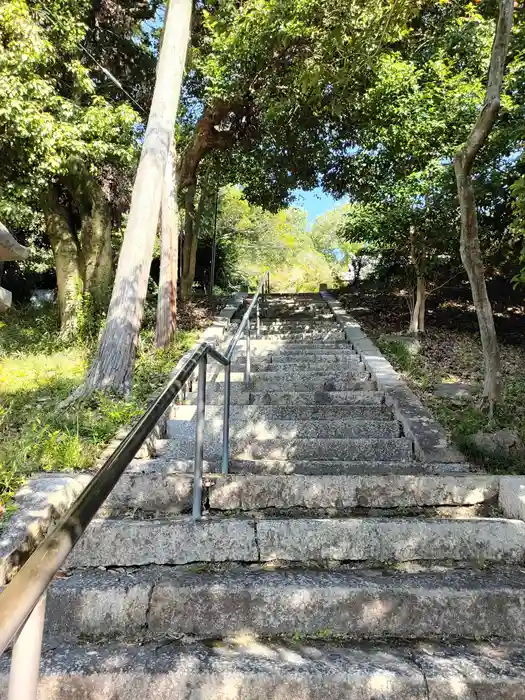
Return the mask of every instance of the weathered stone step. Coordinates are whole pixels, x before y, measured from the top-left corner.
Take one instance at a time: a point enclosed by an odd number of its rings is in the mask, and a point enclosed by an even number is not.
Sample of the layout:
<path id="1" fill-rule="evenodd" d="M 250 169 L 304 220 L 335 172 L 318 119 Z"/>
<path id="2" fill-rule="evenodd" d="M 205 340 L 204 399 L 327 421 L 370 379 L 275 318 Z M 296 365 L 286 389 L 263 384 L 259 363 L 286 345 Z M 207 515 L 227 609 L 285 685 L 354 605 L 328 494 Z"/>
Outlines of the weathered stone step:
<path id="1" fill-rule="evenodd" d="M 361 365 L 358 354 L 349 350 L 338 353 L 328 352 L 324 350 L 312 350 L 299 353 L 288 352 L 284 351 L 278 354 L 273 352 L 266 362 L 271 365 L 292 364 L 308 364 L 317 363 L 324 366 L 331 365 L 344 365 L 348 363 L 352 364 Z"/>
<path id="2" fill-rule="evenodd" d="M 525 556 L 525 522 L 505 519 L 375 518 L 319 518 L 283 519 L 217 518 L 196 522 L 188 516 L 169 519 L 142 520 L 129 518 L 97 519 L 92 522 L 68 559 L 67 566 L 135 566 L 155 564 L 187 564 L 195 562 L 266 562 L 276 560 L 299 562 L 325 561 L 398 562 L 423 561 L 472 561 L 522 563 Z"/>
<path id="3" fill-rule="evenodd" d="M 344 335 L 338 326 L 334 326 L 334 328 L 323 330 L 308 329 L 301 331 L 276 331 L 270 330 L 266 332 L 261 331 L 261 340 L 282 340 L 292 342 L 298 342 L 302 340 L 312 340 L 323 341 L 340 340 L 344 339 Z"/>
<path id="4" fill-rule="evenodd" d="M 251 362 L 252 371 L 259 372 L 294 371 L 298 372 L 305 371 L 310 371 L 318 373 L 324 372 L 330 374 L 337 372 L 346 372 L 351 369 L 355 371 L 364 371 L 364 364 L 360 361 L 358 356 L 349 354 L 341 357 L 328 356 L 319 354 L 319 356 L 311 355 L 285 357 L 287 356 L 270 357 L 264 360 L 261 358 Z M 246 365 L 246 357 L 235 361 L 231 367 L 232 372 L 243 372 Z"/>
<path id="5" fill-rule="evenodd" d="M 230 438 L 244 440 L 289 440 L 293 438 L 359 438 L 363 437 L 386 438 L 395 438 L 400 437 L 400 424 L 396 421 L 380 421 L 357 419 L 309 420 L 260 420 L 230 419 Z M 192 439 L 195 433 L 195 421 L 175 419 L 167 422 L 167 438 L 182 439 Z M 205 425 L 205 439 L 222 439 L 222 422 L 215 419 L 207 419 Z"/>
<path id="6" fill-rule="evenodd" d="M 365 371 L 360 372 L 356 371 L 347 372 L 341 371 L 337 373 L 299 372 L 291 372 L 283 371 L 278 372 L 252 373 L 251 378 L 251 388 L 256 391 L 286 390 L 291 391 L 342 391 L 360 388 L 358 382 L 366 383 L 370 378 L 370 373 Z M 365 389 L 369 387 L 361 387 Z"/>
<path id="7" fill-rule="evenodd" d="M 307 420 L 329 420 L 370 419 L 376 421 L 393 419 L 392 413 L 383 405 L 378 402 L 377 404 L 355 404 L 335 406 L 311 405 L 286 406 L 274 405 L 259 406 L 253 405 L 232 405 L 230 409 L 230 416 L 232 420 L 256 421 Z M 173 408 L 173 418 L 180 420 L 193 420 L 196 415 L 196 405 L 180 405 Z M 212 405 L 206 407 L 206 418 L 222 423 L 223 411 L 222 406 Z"/>
<path id="8" fill-rule="evenodd" d="M 213 510 L 251 511 L 268 508 L 278 509 L 295 508 L 318 509 L 387 508 L 407 508 L 437 506 L 464 506 L 484 503 L 496 498 L 499 490 L 499 478 L 486 475 L 428 476 L 384 475 L 379 476 L 335 475 L 231 475 L 210 476 L 209 507 Z"/>
<path id="9" fill-rule="evenodd" d="M 207 572 L 201 569 L 194 573 L 162 567 L 152 567 L 141 571 L 84 571 L 54 582 L 49 591 L 46 620 L 48 639 L 70 641 L 123 637 L 134 640 L 162 639 L 190 635 L 202 638 L 219 638 L 249 631 L 256 635 L 322 636 L 328 639 L 342 635 L 354 640 L 395 638 L 399 640 L 457 638 L 478 640 L 486 638 L 522 641 L 525 634 L 525 599 L 523 593 L 523 571 L 505 568 L 483 571 L 444 569 L 414 573 L 374 570 L 320 571 L 282 570 L 278 571 L 246 570 Z"/>
<path id="10" fill-rule="evenodd" d="M 274 339 L 266 338 L 256 339 L 252 337 L 251 341 L 252 351 L 259 352 L 267 351 L 268 352 L 279 352 L 284 350 L 298 352 L 316 350 L 324 350 L 328 352 L 337 351 L 348 351 L 354 353 L 349 343 L 345 340 L 315 341 L 302 340 L 295 341 L 283 339 Z M 242 339 L 237 346 L 237 352 L 245 351 L 245 344 Z"/>
<path id="11" fill-rule="evenodd" d="M 525 682 L 525 646 L 506 643 L 448 645 L 418 644 L 400 646 L 341 644 L 334 646 L 321 641 L 285 642 L 281 639 L 257 640 L 246 637 L 233 643 L 180 645 L 173 643 L 134 645 L 125 643 L 106 645 L 61 646 L 42 654 L 39 700 L 78 700 L 82 698 L 97 700 L 129 700 L 133 698 L 154 698 L 158 700 L 227 700 L 364 700 L 520 700 Z M 0 699 L 7 699 L 8 660 L 4 655 L 0 661 Z"/>
<path id="12" fill-rule="evenodd" d="M 294 385 L 306 389 L 311 388 L 315 389 L 329 385 L 344 387 L 350 382 L 361 381 L 367 381 L 370 377 L 370 373 L 363 367 L 342 365 L 334 370 L 328 366 L 317 368 L 309 366 L 303 366 L 296 368 L 285 365 L 278 366 L 261 372 L 255 365 L 252 369 L 251 378 L 252 389 L 260 386 L 271 388 L 275 385 L 279 390 L 284 387 L 293 389 Z M 230 372 L 230 379 L 232 383 L 241 383 L 245 382 L 243 366 Z M 224 371 L 214 368 L 207 376 L 214 378 L 215 382 L 224 382 Z"/>
<path id="13" fill-rule="evenodd" d="M 240 464 L 231 463 L 232 474 L 226 476 L 210 473 L 221 469 L 219 464 L 206 463 L 204 499 L 212 510 L 253 510 L 267 508 L 283 509 L 290 508 L 332 509 L 339 510 L 357 508 L 394 508 L 436 506 L 461 506 L 478 504 L 489 501 L 498 494 L 499 478 L 485 475 L 429 476 L 411 476 L 392 474 L 378 475 L 374 473 L 363 475 L 323 473 L 329 468 L 325 463 L 311 474 L 271 472 L 272 465 L 267 467 L 268 474 L 232 473 L 241 470 Z M 106 508 L 122 510 L 136 509 L 147 512 L 166 513 L 183 513 L 191 510 L 193 479 L 193 463 L 189 460 L 183 462 L 160 459 L 136 460 L 127 469 L 106 503 Z M 389 465 L 391 470 L 400 465 Z"/>
<path id="14" fill-rule="evenodd" d="M 241 405 L 342 405 L 380 403 L 384 400 L 384 393 L 375 391 L 376 387 L 374 382 L 362 382 L 355 382 L 344 391 L 329 391 L 323 390 L 311 391 L 267 391 L 261 390 L 257 391 L 249 390 L 242 385 L 232 385 L 231 390 L 231 403 Z M 211 405 L 223 405 L 224 383 L 217 382 L 208 386 L 207 397 L 207 403 Z M 379 397 L 379 400 L 375 401 L 375 396 Z"/>
<path id="15" fill-rule="evenodd" d="M 252 435 L 240 437 L 233 436 L 230 442 L 230 459 L 285 459 L 356 460 L 386 460 L 390 461 L 411 459 L 412 454 L 412 442 L 406 438 L 326 438 L 322 439 L 293 437 L 285 440 L 274 438 L 255 440 Z M 176 458 L 188 459 L 194 455 L 194 442 L 193 438 L 173 440 L 172 456 Z M 204 453 L 206 459 L 217 459 L 222 452 L 222 437 L 209 437 L 205 442 Z"/>

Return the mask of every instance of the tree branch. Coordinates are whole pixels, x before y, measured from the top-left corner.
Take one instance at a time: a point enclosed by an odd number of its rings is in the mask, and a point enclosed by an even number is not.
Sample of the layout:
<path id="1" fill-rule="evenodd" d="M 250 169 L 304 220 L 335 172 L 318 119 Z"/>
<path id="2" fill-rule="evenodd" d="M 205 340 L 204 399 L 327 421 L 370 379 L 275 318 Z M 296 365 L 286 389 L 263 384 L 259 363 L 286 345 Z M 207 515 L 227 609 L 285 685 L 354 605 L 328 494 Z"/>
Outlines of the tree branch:
<path id="1" fill-rule="evenodd" d="M 500 0 L 498 22 L 493 44 L 484 103 L 474 126 L 465 143 L 457 153 L 454 159 L 456 167 L 460 165 L 464 175 L 469 176 L 476 155 L 488 136 L 496 119 L 500 106 L 500 100 L 506 59 L 512 26 L 514 5 L 514 0 Z"/>

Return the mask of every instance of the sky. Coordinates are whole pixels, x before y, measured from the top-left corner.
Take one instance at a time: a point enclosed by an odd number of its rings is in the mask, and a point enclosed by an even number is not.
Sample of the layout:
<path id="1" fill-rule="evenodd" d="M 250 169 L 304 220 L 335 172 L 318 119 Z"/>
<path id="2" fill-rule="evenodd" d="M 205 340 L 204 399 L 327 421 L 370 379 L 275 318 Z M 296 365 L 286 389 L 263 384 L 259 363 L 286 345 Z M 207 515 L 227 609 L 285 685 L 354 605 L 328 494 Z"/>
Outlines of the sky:
<path id="1" fill-rule="evenodd" d="M 311 226 L 318 216 L 342 204 L 344 200 L 335 200 L 332 196 L 327 194 L 320 188 L 316 188 L 310 191 L 298 190 L 294 191 L 294 204 L 297 206 L 306 210 L 308 214 L 308 222 Z"/>

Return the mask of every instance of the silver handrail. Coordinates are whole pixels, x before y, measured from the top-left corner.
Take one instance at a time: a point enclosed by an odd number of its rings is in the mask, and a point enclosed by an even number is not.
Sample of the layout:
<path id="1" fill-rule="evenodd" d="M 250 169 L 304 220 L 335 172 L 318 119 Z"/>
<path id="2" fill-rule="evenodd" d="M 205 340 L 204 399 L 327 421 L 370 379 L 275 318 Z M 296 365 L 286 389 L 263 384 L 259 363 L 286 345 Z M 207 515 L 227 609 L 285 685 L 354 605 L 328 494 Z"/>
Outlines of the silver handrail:
<path id="1" fill-rule="evenodd" d="M 225 355 L 230 363 L 225 367 L 224 390 L 223 435 L 222 474 L 227 474 L 229 470 L 229 439 L 230 405 L 231 361 L 237 344 L 246 328 L 246 363 L 244 375 L 244 381 L 247 386 L 251 380 L 251 326 L 250 321 L 254 308 L 256 311 L 256 338 L 259 338 L 260 332 L 260 303 L 261 297 L 264 305 L 266 295 L 269 294 L 269 272 L 267 271 L 261 279 L 252 300 L 227 348 Z"/>
<path id="2" fill-rule="evenodd" d="M 223 453 L 228 458 L 231 358 L 238 341 L 247 325 L 247 372 L 246 381 L 250 380 L 250 355 L 249 330 L 251 313 L 256 307 L 258 319 L 260 298 L 269 292 L 269 274 L 265 273 L 253 299 L 224 355 L 207 343 L 200 344 L 190 352 L 180 367 L 110 456 L 92 480 L 0 594 L 0 655 L 14 641 L 7 700 L 36 700 L 44 623 L 47 588 L 84 532 L 119 480 L 125 470 L 159 420 L 179 394 L 186 391 L 186 386 L 197 369 L 199 374 L 197 398 L 192 516 L 197 520 L 201 519 L 203 462 L 204 447 L 207 361 L 209 356 L 223 365 L 225 373 L 224 392 L 225 423 Z"/>

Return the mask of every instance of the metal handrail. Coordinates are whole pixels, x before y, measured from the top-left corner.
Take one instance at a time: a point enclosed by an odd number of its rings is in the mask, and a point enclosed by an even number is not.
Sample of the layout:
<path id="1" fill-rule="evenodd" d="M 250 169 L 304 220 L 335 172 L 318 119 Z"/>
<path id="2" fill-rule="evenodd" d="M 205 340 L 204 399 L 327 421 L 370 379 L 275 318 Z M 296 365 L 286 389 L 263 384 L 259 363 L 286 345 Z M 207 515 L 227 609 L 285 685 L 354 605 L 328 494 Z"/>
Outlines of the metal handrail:
<path id="1" fill-rule="evenodd" d="M 266 272 L 261 279 L 251 302 L 226 350 L 226 357 L 229 362 L 224 371 L 225 375 L 224 384 L 223 440 L 222 468 L 221 470 L 223 474 L 227 474 L 229 469 L 229 439 L 230 407 L 231 361 L 237 344 L 245 329 L 247 330 L 246 337 L 246 364 L 244 376 L 245 383 L 249 384 L 251 377 L 251 327 L 250 322 L 254 307 L 256 310 L 256 339 L 260 334 L 260 298 L 269 293 L 269 272 Z"/>
<path id="2" fill-rule="evenodd" d="M 194 519 L 200 519 L 201 515 L 207 360 L 208 356 L 222 364 L 225 369 L 224 394 L 224 420 L 229 422 L 231 359 L 238 340 L 247 326 L 247 382 L 250 376 L 249 342 L 251 314 L 255 306 L 257 313 L 257 335 L 259 328 L 259 298 L 269 291 L 269 274 L 265 273 L 253 299 L 224 355 L 208 343 L 202 343 L 190 352 L 187 358 L 167 384 L 67 511 L 0 594 L 0 655 L 14 640 L 8 695 L 8 700 L 36 700 L 45 610 L 45 600 L 47 588 L 82 535 L 119 480 L 123 473 L 159 420 L 198 369 L 199 375 L 197 398 L 193 503 L 192 510 Z M 229 431 L 225 424 L 222 471 L 228 471 Z M 226 468 L 223 462 L 226 454 Z"/>

